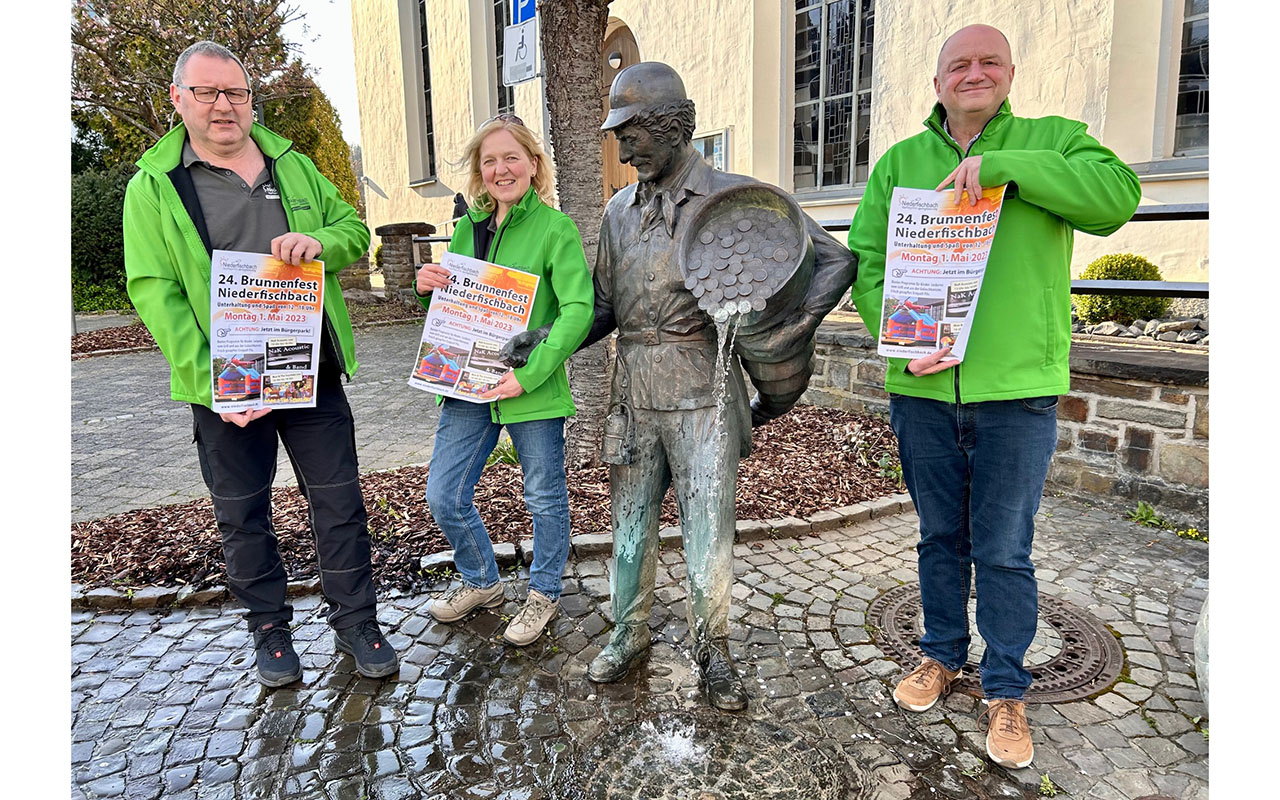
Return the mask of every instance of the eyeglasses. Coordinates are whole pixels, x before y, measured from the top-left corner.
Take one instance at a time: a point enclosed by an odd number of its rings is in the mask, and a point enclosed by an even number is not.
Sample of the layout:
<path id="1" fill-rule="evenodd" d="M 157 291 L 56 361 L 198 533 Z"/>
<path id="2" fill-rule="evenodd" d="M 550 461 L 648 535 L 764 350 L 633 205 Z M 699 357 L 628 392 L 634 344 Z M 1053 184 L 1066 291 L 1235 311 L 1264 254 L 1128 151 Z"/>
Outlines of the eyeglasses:
<path id="1" fill-rule="evenodd" d="M 511 122 L 523 127 L 526 125 L 521 118 L 511 113 L 500 113 L 487 120 L 483 124 L 488 124 L 495 121 L 504 122 Z"/>
<path id="2" fill-rule="evenodd" d="M 218 89 L 214 87 L 204 86 L 192 86 L 178 85 L 183 89 L 187 89 L 191 91 L 196 101 L 205 104 L 212 104 L 216 102 L 219 95 L 224 94 L 229 102 L 234 105 L 243 105 L 249 101 L 251 94 L 251 90 L 244 88 Z"/>

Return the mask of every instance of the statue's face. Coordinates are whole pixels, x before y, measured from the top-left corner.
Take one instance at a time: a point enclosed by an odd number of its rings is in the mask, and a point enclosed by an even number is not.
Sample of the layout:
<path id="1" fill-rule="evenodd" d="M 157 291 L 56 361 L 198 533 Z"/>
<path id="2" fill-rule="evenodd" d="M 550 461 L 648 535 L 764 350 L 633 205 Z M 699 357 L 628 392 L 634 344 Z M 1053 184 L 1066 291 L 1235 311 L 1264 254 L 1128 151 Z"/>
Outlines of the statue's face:
<path id="1" fill-rule="evenodd" d="M 656 136 L 643 127 L 629 122 L 614 132 L 618 143 L 620 161 L 635 168 L 640 182 L 654 182 L 668 175 L 674 167 L 678 147 L 664 136 Z"/>

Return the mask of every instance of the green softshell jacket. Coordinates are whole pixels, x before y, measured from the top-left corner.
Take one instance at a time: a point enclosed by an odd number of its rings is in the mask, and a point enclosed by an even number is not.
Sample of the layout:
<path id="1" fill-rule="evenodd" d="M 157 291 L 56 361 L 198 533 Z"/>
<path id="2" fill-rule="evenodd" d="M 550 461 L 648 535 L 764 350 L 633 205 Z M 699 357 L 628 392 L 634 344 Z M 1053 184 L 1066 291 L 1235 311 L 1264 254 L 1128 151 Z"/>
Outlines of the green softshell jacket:
<path id="1" fill-rule="evenodd" d="M 1139 180 L 1130 168 L 1086 132 L 1086 124 L 1059 117 L 1015 118 L 1006 101 L 965 153 L 944 130 L 941 104 L 924 123 L 927 130 L 892 146 L 876 164 L 850 229 L 849 247 L 858 257 L 858 274 L 850 292 L 857 310 L 873 336 L 881 323 L 889 209 L 894 186 L 932 190 L 968 156 L 981 155 L 980 182 L 984 188 L 1008 184 L 973 321 L 964 361 L 957 367 L 919 378 L 908 372 L 906 358 L 890 358 L 884 385 L 887 392 L 952 402 L 976 402 L 1066 394 L 1069 390 L 1070 308 L 1070 269 L 1074 230 L 1101 236 L 1112 234 L 1131 217 L 1141 197 Z"/>
<path id="2" fill-rule="evenodd" d="M 137 163 L 139 169 L 127 187 L 123 213 L 123 229 L 128 295 L 171 366 L 171 399 L 211 406 L 210 316 L 211 258 L 167 173 L 179 164 L 187 131 L 181 123 L 143 154 Z M 290 231 L 302 233 L 322 242 L 320 258 L 325 264 L 324 310 L 332 339 L 340 349 L 341 369 L 349 379 L 357 370 L 351 325 L 337 274 L 367 251 L 371 234 L 354 210 L 306 156 L 292 150 L 292 142 L 255 123 L 250 136 L 272 163 L 274 181 L 280 191 Z"/>
<path id="3" fill-rule="evenodd" d="M 545 204 L 531 187 L 520 201 L 511 208 L 496 231 L 487 254 L 474 254 L 473 227 L 478 224 L 486 224 L 491 213 L 472 208 L 457 222 L 448 251 L 536 274 L 540 279 L 528 326 L 529 331 L 552 322 L 548 337 L 531 351 L 527 364 L 512 371 L 524 391 L 520 396 L 490 402 L 492 420 L 498 424 L 571 416 L 577 413 L 569 388 L 564 364 L 586 337 L 593 319 L 594 292 L 581 238 L 575 223 L 566 215 Z M 431 295 L 419 296 L 423 306 L 429 309 Z"/>

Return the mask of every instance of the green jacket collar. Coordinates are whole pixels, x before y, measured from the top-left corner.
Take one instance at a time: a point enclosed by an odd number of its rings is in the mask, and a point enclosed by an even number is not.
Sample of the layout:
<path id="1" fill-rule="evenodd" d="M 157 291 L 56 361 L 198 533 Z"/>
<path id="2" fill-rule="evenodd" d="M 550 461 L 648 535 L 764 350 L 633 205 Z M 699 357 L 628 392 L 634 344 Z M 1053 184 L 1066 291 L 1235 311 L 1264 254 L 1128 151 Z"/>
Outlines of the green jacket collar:
<path id="1" fill-rule="evenodd" d="M 511 208 L 504 223 L 509 226 L 517 223 L 540 205 L 542 201 L 531 185 L 523 197 Z M 494 211 L 484 211 L 473 207 L 467 210 L 467 215 L 473 225 L 482 223 L 492 215 Z"/>
<path id="2" fill-rule="evenodd" d="M 183 145 L 187 138 L 185 124 L 179 123 L 142 155 L 137 164 L 141 169 L 160 174 L 168 173 L 180 163 Z M 254 122 L 250 132 L 251 137 L 266 157 L 276 160 L 292 148 L 293 142 Z"/>
<path id="3" fill-rule="evenodd" d="M 921 124 L 946 138 L 947 134 L 943 125 L 946 115 L 945 109 L 939 101 L 934 105 L 931 115 Z M 1009 101 L 1007 97 L 1002 103 L 997 112 L 984 126 L 983 133 L 995 130 L 1013 117 Z"/>

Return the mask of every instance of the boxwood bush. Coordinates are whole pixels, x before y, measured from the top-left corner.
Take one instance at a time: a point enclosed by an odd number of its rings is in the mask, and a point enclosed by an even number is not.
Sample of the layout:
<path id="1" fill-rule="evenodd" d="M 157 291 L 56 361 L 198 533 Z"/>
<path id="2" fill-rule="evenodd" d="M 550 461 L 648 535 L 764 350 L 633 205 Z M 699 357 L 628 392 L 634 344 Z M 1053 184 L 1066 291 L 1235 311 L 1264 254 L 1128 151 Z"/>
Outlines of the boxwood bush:
<path id="1" fill-rule="evenodd" d="M 71 259 L 73 302 L 77 311 L 129 310 L 133 307 L 126 295 L 122 229 L 122 212 L 126 185 L 136 169 L 133 165 L 118 165 L 106 170 L 88 170 L 73 176 L 71 184 Z"/>
<path id="2" fill-rule="evenodd" d="M 1109 295 L 1092 295 L 1084 294 L 1075 296 L 1076 313 L 1082 321 L 1091 325 L 1106 321 L 1114 321 L 1128 326 L 1136 319 L 1151 319 L 1160 317 L 1168 311 L 1171 303 L 1170 298 Z M 1079 277 L 1084 280 L 1163 280 L 1159 268 L 1144 257 L 1130 253 L 1105 255 L 1090 263 Z"/>

